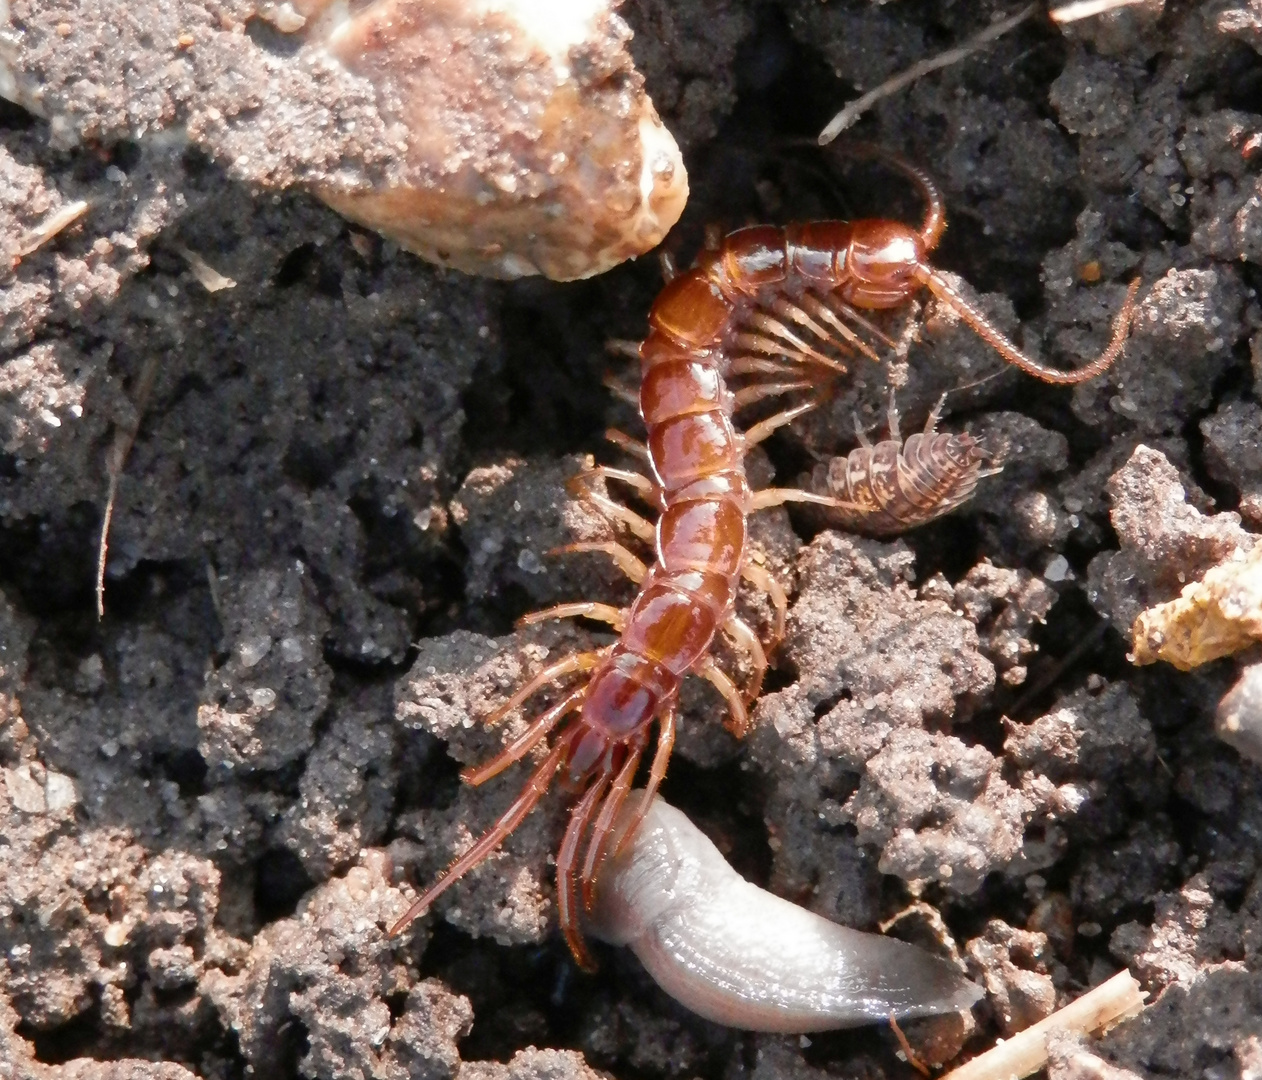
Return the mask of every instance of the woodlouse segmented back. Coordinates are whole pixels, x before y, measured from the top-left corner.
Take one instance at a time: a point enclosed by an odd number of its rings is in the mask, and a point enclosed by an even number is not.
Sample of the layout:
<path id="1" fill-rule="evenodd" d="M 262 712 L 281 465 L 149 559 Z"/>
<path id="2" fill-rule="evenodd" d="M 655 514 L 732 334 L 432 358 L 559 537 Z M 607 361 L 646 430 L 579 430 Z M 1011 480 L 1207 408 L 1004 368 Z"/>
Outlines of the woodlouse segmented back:
<path id="1" fill-rule="evenodd" d="M 842 504 L 822 511 L 831 525 L 868 536 L 885 537 L 900 534 L 951 512 L 970 499 L 979 480 L 1000 470 L 983 468 L 991 455 L 968 433 L 946 433 L 935 430 L 943 400 L 939 400 L 930 414 L 923 430 L 902 441 L 898 428 L 898 414 L 892 402 L 888 412 L 889 438 L 873 445 L 856 425 L 861 444 L 847 456 L 819 464 L 811 475 L 810 489 L 834 497 Z"/>

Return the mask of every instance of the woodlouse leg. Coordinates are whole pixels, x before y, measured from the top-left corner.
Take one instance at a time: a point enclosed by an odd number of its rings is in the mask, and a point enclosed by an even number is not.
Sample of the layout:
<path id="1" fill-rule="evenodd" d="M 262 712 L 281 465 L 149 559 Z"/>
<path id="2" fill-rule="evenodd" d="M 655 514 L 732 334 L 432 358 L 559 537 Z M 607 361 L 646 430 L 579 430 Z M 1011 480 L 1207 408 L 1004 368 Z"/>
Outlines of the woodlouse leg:
<path id="1" fill-rule="evenodd" d="M 818 401 L 809 401 L 802 404 L 783 411 L 755 424 L 743 434 L 744 446 L 748 448 L 764 440 L 777 429 L 790 423 L 797 418 L 817 407 Z"/>
<path id="2" fill-rule="evenodd" d="M 428 889 L 388 931 L 388 937 L 396 936 L 414 919 L 426 910 L 442 893 L 490 854 L 518 826 L 537 804 L 547 789 L 562 759 L 580 728 L 576 728 L 571 736 L 560 740 L 528 780 L 515 800 L 491 828 L 486 831 L 470 849 L 454 861 L 444 874 Z"/>
<path id="3" fill-rule="evenodd" d="M 483 722 L 488 725 L 496 724 L 513 709 L 522 704 L 537 691 L 563 676 L 577 672 L 591 671 L 603 657 L 608 650 L 604 649 L 571 655 L 547 667 L 514 693 L 505 703 L 487 716 Z"/>
<path id="4" fill-rule="evenodd" d="M 522 734 L 505 745 L 497 755 L 480 765 L 468 768 L 461 772 L 461 779 L 471 786 L 478 786 L 496 776 L 509 766 L 522 758 L 536 745 L 568 714 L 580 705 L 586 693 L 585 685 L 573 691 L 559 703 L 534 720 Z"/>
<path id="5" fill-rule="evenodd" d="M 626 612 L 622 609 L 607 604 L 595 602 L 576 602 L 557 605 L 527 614 L 517 619 L 517 626 L 531 625 L 555 619 L 584 617 L 607 623 L 620 634 L 625 625 Z"/>
<path id="6" fill-rule="evenodd" d="M 606 858 L 611 829 L 629 793 L 637 769 L 647 742 L 647 733 L 642 731 L 630 746 L 628 757 L 616 775 L 594 824 L 580 876 L 584 909 L 591 910 L 595 878 Z"/>
<path id="7" fill-rule="evenodd" d="M 581 483 L 590 479 L 613 479 L 630 486 L 647 501 L 656 505 L 660 503 L 658 489 L 651 479 L 639 473 L 601 465 L 583 471 L 572 479 Z"/>
<path id="8" fill-rule="evenodd" d="M 1131 281 L 1123 304 L 1114 320 L 1111 341 L 1097 358 L 1082 368 L 1067 371 L 1048 367 L 1028 357 L 990 322 L 988 318 L 954 289 L 937 271 L 925 264 L 920 264 L 915 272 L 916 279 L 955 312 L 984 341 L 997 351 L 1004 360 L 1040 380 L 1057 385 L 1073 385 L 1100 375 L 1114 363 L 1123 351 L 1135 309 L 1135 300 L 1140 284 L 1139 278 Z"/>
<path id="9" fill-rule="evenodd" d="M 611 428 L 606 430 L 605 435 L 606 440 L 612 443 L 628 454 L 646 462 L 651 463 L 649 452 L 646 444 L 631 437 L 620 430 Z"/>
<path id="10" fill-rule="evenodd" d="M 652 543 L 656 536 L 656 529 L 650 522 L 630 509 L 606 497 L 593 492 L 587 492 L 584 497 L 610 520 L 621 522 L 639 539 L 647 543 Z"/>
<path id="11" fill-rule="evenodd" d="M 749 728 L 749 717 L 745 702 L 736 686 L 728 676 L 718 668 L 712 657 L 708 657 L 696 668 L 696 673 L 707 680 L 723 695 L 729 705 L 730 715 L 724 725 L 736 738 L 743 738 Z"/>
<path id="12" fill-rule="evenodd" d="M 648 566 L 629 549 L 623 545 L 615 542 L 578 542 L 550 549 L 547 554 L 554 555 L 569 553 L 597 552 L 609 555 L 628 578 L 637 584 L 643 581 L 648 572 Z"/>
<path id="13" fill-rule="evenodd" d="M 650 807 L 664 777 L 676 737 L 676 708 L 673 704 L 664 716 L 660 718 L 658 740 L 648 780 L 642 793 L 634 814 L 620 834 L 614 849 L 615 856 L 621 851 L 630 838 L 634 836 Z"/>
<path id="14" fill-rule="evenodd" d="M 768 651 L 773 650 L 784 637 L 788 605 L 788 598 L 784 589 L 771 573 L 758 564 L 747 561 L 741 566 L 741 577 L 770 596 L 776 616 L 771 639 L 767 647 Z"/>
<path id="15" fill-rule="evenodd" d="M 573 808 L 568 826 L 557 855 L 556 871 L 558 917 L 563 934 L 579 966 L 586 971 L 594 971 L 596 966 L 587 949 L 578 922 L 580 909 L 577 899 L 574 866 L 583 835 L 597 804 L 603 796 L 610 782 L 611 764 L 606 760 L 599 774 Z"/>
<path id="16" fill-rule="evenodd" d="M 767 656 L 757 635 L 749 625 L 735 615 L 729 615 L 722 628 L 735 643 L 747 652 L 754 669 L 750 682 L 744 693 L 744 698 L 747 704 L 752 703 L 760 694 L 767 667 Z"/>

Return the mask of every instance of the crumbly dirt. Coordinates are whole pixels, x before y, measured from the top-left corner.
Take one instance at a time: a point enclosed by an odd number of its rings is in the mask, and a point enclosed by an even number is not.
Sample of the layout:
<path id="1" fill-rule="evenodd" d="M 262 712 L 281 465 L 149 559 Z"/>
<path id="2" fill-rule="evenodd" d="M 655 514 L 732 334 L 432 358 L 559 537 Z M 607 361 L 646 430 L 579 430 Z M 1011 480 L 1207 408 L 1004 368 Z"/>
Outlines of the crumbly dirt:
<path id="1" fill-rule="evenodd" d="M 0 101 L 0 1052 L 0 1075 L 55 1080 L 287 1077 L 467 1080 L 586 1080 L 597 1075 L 748 1080 L 910 1077 L 885 1029 L 788 1039 L 738 1034 L 698 1020 L 657 989 L 629 955 L 601 947 L 599 974 L 580 973 L 557 934 L 551 864 L 569 799 L 554 792 L 495 855 L 396 940 L 384 927 L 517 793 L 517 774 L 469 789 L 457 769 L 489 755 L 529 717 L 479 723 L 513 688 L 556 659 L 610 640 L 599 623 L 512 628 L 521 613 L 566 599 L 625 603 L 633 588 L 598 555 L 547 550 L 610 534 L 566 482 L 593 457 L 626 466 L 601 433 L 637 423 L 601 379 L 633 376 L 604 343 L 639 336 L 661 276 L 652 258 L 583 283 L 491 283 L 432 268 L 340 219 L 297 184 L 379 180 L 391 167 L 365 88 L 330 69 L 305 67 L 245 0 L 126 5 L 9 0 L 20 33 L 0 37 L 0 65 L 19 72 L 25 108 Z M 1127 662 L 1131 620 L 1255 538 L 1262 523 L 1261 383 L 1262 160 L 1262 16 L 1256 2 L 1149 2 L 1060 31 L 1034 19 L 977 56 L 878 103 L 854 132 L 923 163 L 942 183 L 951 223 L 935 262 L 1043 361 L 1068 367 L 1099 351 L 1130 277 L 1144 280 L 1127 355 L 1102 379 L 1067 391 L 1012 372 L 940 305 L 916 303 L 889 324 L 917 332 L 899 362 L 858 365 L 823 406 L 749 457 L 758 486 L 790 482 L 884 426 L 891 385 L 909 432 L 947 390 L 942 428 L 972 431 L 1005 465 L 959 513 L 891 543 L 857 539 L 779 510 L 754 521 L 754 545 L 793 598 L 787 631 L 743 746 L 721 727 L 722 703 L 707 684 L 689 685 L 666 795 L 700 823 L 747 877 L 850 926 L 953 941 L 989 994 L 970 1020 L 911 1025 L 909 1035 L 931 1061 L 984 1048 L 1128 964 L 1156 1004 L 1100 1041 L 1057 1040 L 1051 1077 L 1259 1076 L 1262 1055 L 1262 770 L 1216 733 L 1217 708 L 1256 653 L 1182 672 Z M 878 169 L 798 144 L 862 89 L 972 33 L 1012 5 L 911 0 L 629 0 L 624 7 L 648 89 L 687 153 L 693 199 L 666 247 L 686 263 L 709 224 L 920 213 L 913 193 Z M 93 597 L 98 540 L 112 471 L 117 478 L 102 622 Z M 35 230 L 80 198 L 88 212 L 25 255 Z M 765 635 L 773 610 L 751 592 L 742 614 Z"/>

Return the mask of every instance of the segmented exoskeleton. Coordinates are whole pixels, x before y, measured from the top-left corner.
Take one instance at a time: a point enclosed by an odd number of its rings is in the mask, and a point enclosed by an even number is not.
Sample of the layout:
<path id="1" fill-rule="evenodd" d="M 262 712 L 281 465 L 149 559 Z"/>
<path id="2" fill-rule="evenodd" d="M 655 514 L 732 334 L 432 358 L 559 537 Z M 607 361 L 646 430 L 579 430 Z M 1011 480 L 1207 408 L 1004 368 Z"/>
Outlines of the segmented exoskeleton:
<path id="1" fill-rule="evenodd" d="M 839 504 L 825 511 L 828 524 L 875 538 L 898 535 L 953 511 L 971 498 L 979 480 L 1000 470 L 983 468 L 991 457 L 983 445 L 967 433 L 946 433 L 935 430 L 945 395 L 931 411 L 923 430 L 903 440 L 899 432 L 899 415 L 892 401 L 887 412 L 889 437 L 873 445 L 855 422 L 860 445 L 847 455 L 816 466 L 810 478 L 810 489 L 839 499 Z"/>
<path id="2" fill-rule="evenodd" d="M 467 783 L 480 784 L 555 736 L 518 797 L 501 818 L 430 887 L 392 929 L 394 934 L 493 850 L 531 811 L 558 772 L 580 792 L 556 860 L 560 925 L 579 964 L 591 966 L 578 922 L 608 848 L 611 830 L 626 800 L 655 722 L 659 732 L 647 784 L 624 836 L 631 836 L 664 776 L 675 736 L 679 688 L 686 674 L 700 674 L 721 692 L 730 706 L 729 729 L 741 736 L 748 726 L 747 702 L 757 695 L 768 662 L 758 635 L 732 612 L 741 577 L 770 593 L 777 615 L 774 638 L 781 636 L 788 599 L 772 577 L 747 558 L 747 516 L 760 509 L 794 501 L 859 511 L 859 504 L 794 489 L 751 490 L 743 465 L 747 449 L 817 405 L 816 395 L 738 432 L 732 419 L 742 408 L 775 396 L 811 391 L 846 371 L 846 357 L 879 358 L 867 339 L 884 337 L 861 310 L 896 307 L 922 286 L 930 289 L 1009 362 L 1048 382 L 1075 383 L 1103 372 L 1123 350 L 1138 283 L 1132 285 L 1105 352 L 1088 366 L 1071 372 L 1048 368 L 1028 358 L 958 294 L 925 260 L 944 229 L 942 200 L 925 173 L 897 159 L 891 159 L 921 188 L 929 208 L 920 230 L 883 219 L 750 227 L 733 232 L 665 286 L 650 310 L 648 335 L 638 349 L 642 375 L 637 404 L 648 434 L 643 445 L 619 434 L 615 440 L 647 463 L 653 476 L 601 466 L 589 475 L 626 484 L 659 513 L 656 524 L 606 496 L 588 495 L 597 506 L 655 550 L 651 567 L 619 542 L 580 544 L 562 550 L 604 551 L 640 586 L 636 598 L 626 610 L 592 602 L 565 604 L 524 618 L 527 623 L 555 617 L 581 616 L 608 622 L 620 636 L 613 645 L 567 657 L 538 673 L 487 720 L 494 723 L 546 686 L 570 675 L 586 676 L 491 760 L 462 774 Z M 720 629 L 748 654 L 754 672 L 744 696 L 710 656 L 713 640 Z"/>

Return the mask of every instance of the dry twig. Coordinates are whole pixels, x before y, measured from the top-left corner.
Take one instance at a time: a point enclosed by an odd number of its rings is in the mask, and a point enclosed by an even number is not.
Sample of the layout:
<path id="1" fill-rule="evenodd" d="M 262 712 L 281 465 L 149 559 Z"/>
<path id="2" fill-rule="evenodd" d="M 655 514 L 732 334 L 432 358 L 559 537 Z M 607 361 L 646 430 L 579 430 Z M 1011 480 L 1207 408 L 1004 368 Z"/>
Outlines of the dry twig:
<path id="1" fill-rule="evenodd" d="M 1087 1033 L 1106 1030 L 1121 1020 L 1137 1014 L 1143 1009 L 1145 995 L 1129 971 L 1123 970 L 1058 1011 L 944 1076 L 940 1080 L 1014 1080 L 1031 1075 L 1047 1063 L 1047 1037 L 1054 1032 Z"/>
<path id="2" fill-rule="evenodd" d="M 22 237 L 14 254 L 12 265 L 16 266 L 21 259 L 33 253 L 86 213 L 91 205 L 87 200 L 78 200 L 66 204 L 50 214 L 45 220 Z"/>
<path id="3" fill-rule="evenodd" d="M 1067 4 L 1049 11 L 1049 18 L 1054 22 L 1061 25 L 1107 13 L 1114 10 L 1147 2 L 1147 0 L 1077 0 L 1077 2 Z"/>
<path id="4" fill-rule="evenodd" d="M 961 61 L 990 42 L 1007 33 L 1039 10 L 1039 4 L 1033 2 L 1011 17 L 992 24 L 958 46 L 929 59 L 921 61 L 887 80 L 847 105 L 831 120 L 818 137 L 818 144 L 826 145 L 851 126 L 876 102 L 899 91 L 927 74 Z"/>

